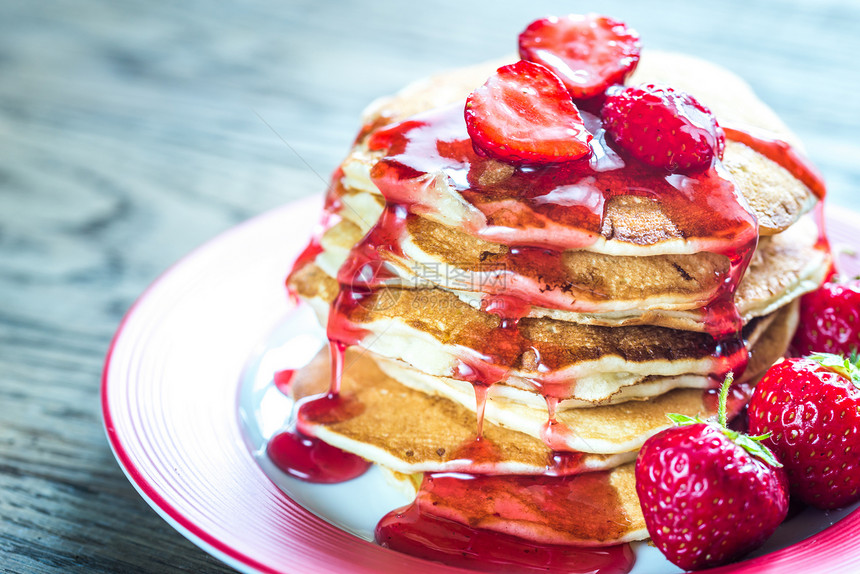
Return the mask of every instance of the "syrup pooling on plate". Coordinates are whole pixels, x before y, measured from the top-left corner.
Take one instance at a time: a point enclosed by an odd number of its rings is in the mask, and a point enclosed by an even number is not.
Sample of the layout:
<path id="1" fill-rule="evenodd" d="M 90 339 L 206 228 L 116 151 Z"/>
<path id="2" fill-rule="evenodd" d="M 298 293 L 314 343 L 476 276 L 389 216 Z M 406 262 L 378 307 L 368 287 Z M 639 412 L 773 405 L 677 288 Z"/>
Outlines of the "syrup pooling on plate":
<path id="1" fill-rule="evenodd" d="M 429 560 L 456 566 L 493 572 L 541 572 L 554 571 L 572 574 L 625 574 L 631 570 L 635 559 L 632 548 L 626 544 L 607 547 L 587 548 L 539 544 L 501 533 L 474 528 L 429 514 L 421 513 L 417 506 L 413 505 L 390 514 L 379 523 L 376 533 L 376 542 L 387 548 Z"/>
<path id="2" fill-rule="evenodd" d="M 275 385 L 283 394 L 288 395 L 290 394 L 290 388 L 292 380 L 295 374 L 295 369 L 283 369 L 285 370 L 276 371 L 273 376 L 273 381 Z"/>
<path id="3" fill-rule="evenodd" d="M 371 464 L 358 456 L 328 444 L 314 436 L 313 423 L 330 424 L 349 419 L 361 413 L 365 407 L 353 397 L 340 393 L 344 356 L 346 345 L 333 340 L 330 344 L 331 364 L 331 380 L 329 392 L 304 399 L 295 405 L 295 419 L 288 428 L 275 435 L 267 445 L 266 454 L 279 469 L 292 476 L 309 482 L 324 483 L 338 483 L 353 479 L 367 471 Z"/>
<path id="4" fill-rule="evenodd" d="M 361 475 L 369 468 L 370 464 L 362 458 L 332 446 L 314 437 L 308 436 L 298 430 L 280 432 L 271 438 L 266 447 L 266 455 L 279 469 L 293 477 L 309 482 L 320 483 L 337 483 L 346 481 Z"/>

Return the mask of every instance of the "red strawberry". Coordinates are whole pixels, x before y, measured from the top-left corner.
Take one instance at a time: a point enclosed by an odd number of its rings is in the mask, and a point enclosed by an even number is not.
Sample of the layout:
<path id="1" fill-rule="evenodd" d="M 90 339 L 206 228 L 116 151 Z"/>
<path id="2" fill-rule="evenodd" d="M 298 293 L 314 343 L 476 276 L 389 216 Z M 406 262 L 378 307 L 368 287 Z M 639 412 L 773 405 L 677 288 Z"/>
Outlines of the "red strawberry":
<path id="1" fill-rule="evenodd" d="M 511 163 L 543 164 L 570 161 L 589 155 L 591 135 L 586 131 L 581 117 L 569 94 L 559 79 L 545 67 L 530 62 L 522 61 L 502 67 L 467 98 L 465 116 L 468 132 L 476 149 L 491 157 Z"/>
<path id="2" fill-rule="evenodd" d="M 673 172 L 686 172 L 710 166 L 715 154 L 721 158 L 725 147 L 725 135 L 711 111 L 688 94 L 668 87 L 651 84 L 644 84 L 640 86 L 609 90 L 601 114 L 606 131 L 611 135 L 615 142 L 631 155 L 644 163 Z"/>
<path id="3" fill-rule="evenodd" d="M 841 281 L 837 278 L 832 278 L 817 290 L 801 297 L 800 327 L 794 337 L 793 346 L 797 354 L 804 355 L 815 352 L 849 355 L 860 348 L 860 280 Z"/>
<path id="4" fill-rule="evenodd" d="M 855 363 L 840 356 L 821 353 L 809 357 L 783 360 L 772 367 L 758 384 L 750 403 L 748 413 L 751 432 L 770 433 L 770 437 L 764 441 L 784 463 L 793 495 L 814 506 L 827 509 L 845 506 L 860 499 L 860 372 Z"/>
<path id="5" fill-rule="evenodd" d="M 728 376 L 721 392 L 719 422 L 706 422 L 682 415 L 670 415 L 670 419 L 681 425 L 662 431 L 645 442 L 636 461 L 636 488 L 647 527 L 653 541 L 671 562 L 687 570 L 719 565 L 734 560 L 761 545 L 785 518 L 788 510 L 788 487 L 785 473 L 771 453 L 759 442 L 763 437 L 750 437 L 725 428 L 725 404 L 731 380 Z"/>
<path id="6" fill-rule="evenodd" d="M 519 36 L 519 51 L 522 59 L 542 64 L 554 72 L 566 85 L 574 99 L 585 99 L 600 95 L 611 85 L 623 83 L 626 77 L 635 69 L 640 57 L 640 44 L 638 32 L 627 28 L 625 24 L 607 17 L 591 14 L 544 18 L 531 23 Z"/>

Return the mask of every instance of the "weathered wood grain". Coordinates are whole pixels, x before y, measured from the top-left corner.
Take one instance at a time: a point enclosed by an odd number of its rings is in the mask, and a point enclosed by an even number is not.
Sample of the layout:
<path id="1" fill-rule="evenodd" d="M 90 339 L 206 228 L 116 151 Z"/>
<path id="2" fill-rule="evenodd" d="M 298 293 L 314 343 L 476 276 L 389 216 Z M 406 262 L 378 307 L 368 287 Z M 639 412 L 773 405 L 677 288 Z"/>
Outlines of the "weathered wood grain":
<path id="1" fill-rule="evenodd" d="M 317 192 L 352 140 L 363 105 L 413 79 L 455 65 L 476 62 L 514 51 L 516 34 L 532 17 L 593 7 L 584 3 L 536 1 L 523 3 L 424 1 L 420 3 L 298 0 L 242 2 L 54 1 L 6 0 L 0 3 L 0 572 L 229 572 L 172 530 L 138 497 L 113 460 L 101 428 L 98 391 L 102 360 L 113 331 L 131 302 L 159 272 L 198 244 L 242 220 L 303 195 Z M 649 47 L 682 50 L 712 59 L 742 74 L 803 139 L 830 182 L 832 202 L 858 209 L 860 129 L 859 5 L 851 0 L 681 2 L 648 3 L 624 0 L 600 8 L 636 25 Z M 302 160 L 271 131 L 285 138 Z"/>

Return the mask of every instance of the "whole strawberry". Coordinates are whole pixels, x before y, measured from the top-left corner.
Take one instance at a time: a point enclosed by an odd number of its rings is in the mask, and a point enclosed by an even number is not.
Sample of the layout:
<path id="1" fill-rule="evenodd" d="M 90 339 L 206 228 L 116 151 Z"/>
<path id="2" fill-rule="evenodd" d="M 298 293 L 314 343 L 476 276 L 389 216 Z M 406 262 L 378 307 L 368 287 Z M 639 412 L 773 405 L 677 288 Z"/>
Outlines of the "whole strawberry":
<path id="1" fill-rule="evenodd" d="M 750 432 L 771 433 L 765 442 L 784 463 L 792 493 L 809 504 L 824 509 L 842 507 L 860 499 L 860 373 L 856 363 L 833 354 L 816 354 L 809 357 L 784 360 L 772 366 L 756 387 L 748 411 Z"/>
<path id="2" fill-rule="evenodd" d="M 684 569 L 696 569 L 723 564 L 739 558 L 764 543 L 784 519 L 788 510 L 788 489 L 786 476 L 779 463 L 761 442 L 762 437 L 750 437 L 725 428 L 725 403 L 731 381 L 730 376 L 723 385 L 718 422 L 705 422 L 682 415 L 670 415 L 670 419 L 681 425 L 662 431 L 645 442 L 638 456 L 635 471 L 637 492 L 647 528 L 653 541 L 670 561 Z"/>
<path id="3" fill-rule="evenodd" d="M 800 326 L 793 340 L 793 348 L 798 355 L 805 355 L 817 352 L 849 355 L 860 348 L 860 279 L 844 281 L 835 276 L 815 291 L 804 295 L 801 300 Z"/>
<path id="4" fill-rule="evenodd" d="M 609 90 L 601 114 L 606 131 L 618 145 L 635 158 L 649 165 L 670 171 L 684 173 L 704 168 L 710 165 L 715 155 L 721 158 L 725 147 L 725 135 L 711 111 L 690 95 L 668 87 L 651 84 L 644 84 L 640 86 Z"/>

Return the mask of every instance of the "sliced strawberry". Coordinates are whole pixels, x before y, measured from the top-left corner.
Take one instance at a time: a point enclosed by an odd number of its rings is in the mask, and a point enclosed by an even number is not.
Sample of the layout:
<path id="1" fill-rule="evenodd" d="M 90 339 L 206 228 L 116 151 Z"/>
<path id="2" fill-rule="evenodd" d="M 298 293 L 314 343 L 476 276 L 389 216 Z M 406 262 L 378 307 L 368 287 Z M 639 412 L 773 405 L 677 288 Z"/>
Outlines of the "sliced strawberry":
<path id="1" fill-rule="evenodd" d="M 465 117 L 468 132 L 476 149 L 490 157 L 515 164 L 539 164 L 565 162 L 581 158 L 590 154 L 589 142 L 592 136 L 586 130 L 578 110 L 561 81 L 548 68 L 529 62 L 521 61 L 514 64 L 502 67 L 481 87 L 471 93 L 466 102 Z"/>
<path id="2" fill-rule="evenodd" d="M 725 135 L 711 111 L 689 94 L 668 87 L 651 84 L 644 84 L 640 86 L 609 90 L 601 114 L 605 129 L 618 145 L 634 157 L 647 164 L 673 172 L 688 172 L 709 166 L 715 155 L 721 158 L 725 147 Z"/>
<path id="3" fill-rule="evenodd" d="M 817 290 L 803 296 L 801 300 L 800 324 L 793 341 L 793 349 L 799 354 L 804 355 L 815 352 L 834 353 L 847 355 L 860 350 L 860 280 L 843 281 L 836 277 L 832 277 Z"/>
<path id="4" fill-rule="evenodd" d="M 610 85 L 623 83 L 626 77 L 635 69 L 640 57 L 640 42 L 638 33 L 621 22 L 602 16 L 591 14 L 544 18 L 531 23 L 519 36 L 519 51 L 522 59 L 542 64 L 550 69 L 564 82 L 574 99 L 586 99 L 601 95 Z"/>

